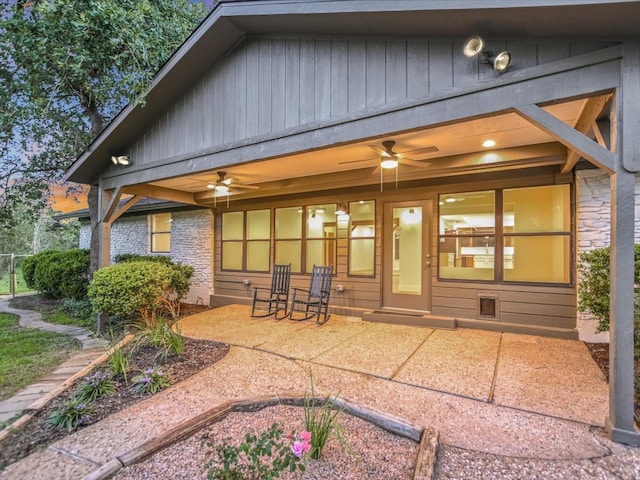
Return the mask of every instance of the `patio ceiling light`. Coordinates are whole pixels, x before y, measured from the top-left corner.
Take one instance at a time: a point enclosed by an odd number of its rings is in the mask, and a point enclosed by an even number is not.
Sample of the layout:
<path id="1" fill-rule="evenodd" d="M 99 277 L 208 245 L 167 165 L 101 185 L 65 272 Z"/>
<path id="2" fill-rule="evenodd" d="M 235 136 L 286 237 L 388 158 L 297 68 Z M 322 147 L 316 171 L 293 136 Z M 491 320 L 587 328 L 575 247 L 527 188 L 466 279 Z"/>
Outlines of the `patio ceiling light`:
<path id="1" fill-rule="evenodd" d="M 398 165 L 398 161 L 394 158 L 388 158 L 381 161 L 380 166 L 381 167 L 385 169 L 393 169 L 397 167 Z"/>
<path id="2" fill-rule="evenodd" d="M 346 215 L 348 212 L 347 208 L 344 203 L 345 202 L 340 201 L 335 212 L 336 215 Z"/>
<path id="3" fill-rule="evenodd" d="M 500 74 L 505 72 L 508 68 L 511 62 L 511 55 L 508 51 L 503 51 L 497 54 L 497 55 L 490 51 L 485 50 L 485 44 L 483 39 L 478 36 L 471 36 L 464 42 L 463 51 L 464 55 L 469 58 L 478 57 L 480 63 L 487 64 L 491 64 L 496 72 Z"/>

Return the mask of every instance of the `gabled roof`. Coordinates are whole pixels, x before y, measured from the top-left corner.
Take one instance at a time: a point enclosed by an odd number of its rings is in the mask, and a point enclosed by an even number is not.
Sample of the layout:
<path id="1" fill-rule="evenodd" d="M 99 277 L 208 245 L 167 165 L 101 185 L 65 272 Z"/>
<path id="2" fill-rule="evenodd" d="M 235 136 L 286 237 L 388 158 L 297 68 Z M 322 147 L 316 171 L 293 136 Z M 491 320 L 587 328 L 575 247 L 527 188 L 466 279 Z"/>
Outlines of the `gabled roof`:
<path id="1" fill-rule="evenodd" d="M 121 153 L 164 111 L 237 43 L 246 35 L 279 35 L 402 36 L 420 35 L 458 37 L 480 34 L 495 39 L 533 37 L 571 37 L 616 40 L 640 35 L 637 23 L 640 1 L 509 0 L 505 1 L 438 0 L 221 0 L 210 14 L 158 72 L 146 97 L 144 106 L 130 105 L 123 109 L 67 171 L 65 179 L 82 183 L 97 183 L 98 175 L 107 167 L 110 156 Z"/>

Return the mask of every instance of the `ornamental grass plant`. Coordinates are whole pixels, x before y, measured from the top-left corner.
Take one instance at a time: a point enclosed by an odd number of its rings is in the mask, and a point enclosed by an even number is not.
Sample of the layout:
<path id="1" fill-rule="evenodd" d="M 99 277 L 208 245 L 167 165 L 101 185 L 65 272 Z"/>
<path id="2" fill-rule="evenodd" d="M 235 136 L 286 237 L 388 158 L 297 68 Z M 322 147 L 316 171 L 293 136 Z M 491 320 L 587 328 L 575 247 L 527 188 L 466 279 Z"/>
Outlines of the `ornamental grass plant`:
<path id="1" fill-rule="evenodd" d="M 331 436 L 336 437 L 343 449 L 348 447 L 348 443 L 343 434 L 342 429 L 338 422 L 338 417 L 344 409 L 344 406 L 338 407 L 336 403 L 338 398 L 337 393 L 334 397 L 329 396 L 325 401 L 320 404 L 315 397 L 315 391 L 312 374 L 310 372 L 311 386 L 311 391 L 305 393 L 304 404 L 304 418 L 306 431 L 311 432 L 311 447 L 309 455 L 311 459 L 319 459 L 326 443 Z"/>

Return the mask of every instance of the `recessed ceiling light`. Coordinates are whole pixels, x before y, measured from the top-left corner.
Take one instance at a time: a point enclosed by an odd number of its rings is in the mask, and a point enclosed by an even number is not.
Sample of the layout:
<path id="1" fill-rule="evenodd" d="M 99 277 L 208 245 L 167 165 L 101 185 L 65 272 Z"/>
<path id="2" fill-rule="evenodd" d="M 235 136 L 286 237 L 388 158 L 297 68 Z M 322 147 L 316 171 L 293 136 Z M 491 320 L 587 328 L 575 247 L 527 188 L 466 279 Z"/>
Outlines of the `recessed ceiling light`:
<path id="1" fill-rule="evenodd" d="M 450 197 L 449 197 L 445 199 L 445 202 L 452 203 L 457 201 L 456 198 Z"/>
<path id="2" fill-rule="evenodd" d="M 493 147 L 497 144 L 496 143 L 494 140 L 488 139 L 489 140 L 485 140 L 482 144 L 483 147 L 488 148 Z"/>

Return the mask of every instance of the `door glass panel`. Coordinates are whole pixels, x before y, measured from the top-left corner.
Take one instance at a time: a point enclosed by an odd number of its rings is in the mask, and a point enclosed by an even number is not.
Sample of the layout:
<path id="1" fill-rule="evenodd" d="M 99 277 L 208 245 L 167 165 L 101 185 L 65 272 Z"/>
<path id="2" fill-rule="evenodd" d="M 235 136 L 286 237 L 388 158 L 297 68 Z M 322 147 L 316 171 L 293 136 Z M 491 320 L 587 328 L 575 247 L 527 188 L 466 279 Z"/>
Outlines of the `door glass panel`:
<path id="1" fill-rule="evenodd" d="M 393 250 L 393 272 L 392 293 L 415 295 L 422 295 L 422 207 L 403 207 L 401 208 L 393 208 L 393 238 L 391 243 Z"/>

